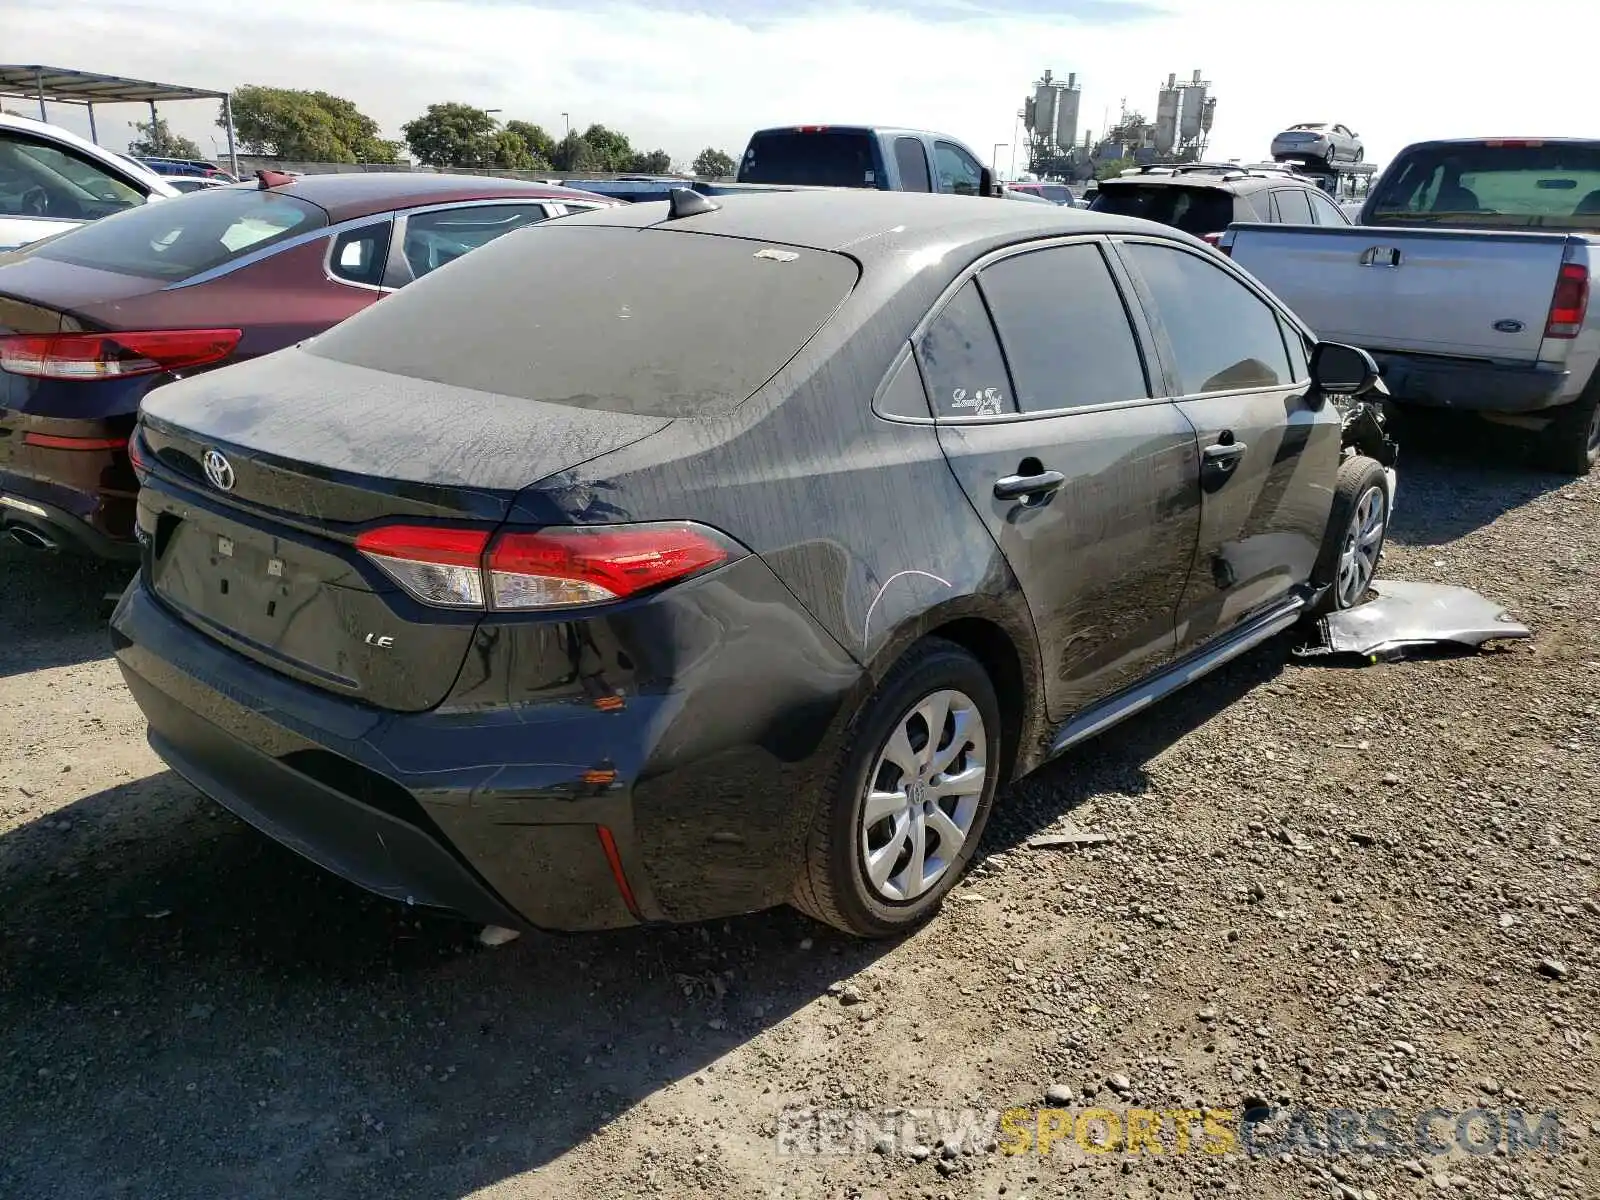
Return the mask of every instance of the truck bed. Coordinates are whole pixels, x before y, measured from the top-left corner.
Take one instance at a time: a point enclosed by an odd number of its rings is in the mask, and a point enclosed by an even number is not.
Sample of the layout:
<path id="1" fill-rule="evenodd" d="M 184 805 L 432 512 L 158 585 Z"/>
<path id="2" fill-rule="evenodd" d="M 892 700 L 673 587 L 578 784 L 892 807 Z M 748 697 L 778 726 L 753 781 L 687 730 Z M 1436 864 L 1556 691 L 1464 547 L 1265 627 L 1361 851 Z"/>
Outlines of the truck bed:
<path id="1" fill-rule="evenodd" d="M 1539 360 L 1555 284 L 1563 261 L 1586 261 L 1590 238 L 1575 234 L 1358 226 L 1344 228 L 1244 223 L 1233 225 L 1222 243 L 1233 259 L 1280 297 L 1324 339 L 1349 343 L 1371 350 L 1532 363 Z"/>

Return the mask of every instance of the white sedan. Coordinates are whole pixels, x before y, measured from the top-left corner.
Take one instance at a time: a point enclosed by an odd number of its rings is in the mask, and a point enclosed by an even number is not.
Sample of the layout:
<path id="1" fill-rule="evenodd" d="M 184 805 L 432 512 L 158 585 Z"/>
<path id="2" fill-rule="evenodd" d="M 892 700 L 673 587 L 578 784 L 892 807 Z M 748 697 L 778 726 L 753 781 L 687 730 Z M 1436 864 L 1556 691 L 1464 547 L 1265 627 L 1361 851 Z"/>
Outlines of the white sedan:
<path id="1" fill-rule="evenodd" d="M 0 113 L 0 253 L 116 212 L 181 193 L 155 173 L 60 127 L 6 113 Z"/>
<path id="2" fill-rule="evenodd" d="M 1332 164 L 1342 162 L 1358 163 L 1364 159 L 1364 148 L 1358 136 L 1345 125 L 1323 122 L 1294 124 L 1276 136 L 1271 144 L 1271 154 L 1275 161 L 1310 160 Z"/>

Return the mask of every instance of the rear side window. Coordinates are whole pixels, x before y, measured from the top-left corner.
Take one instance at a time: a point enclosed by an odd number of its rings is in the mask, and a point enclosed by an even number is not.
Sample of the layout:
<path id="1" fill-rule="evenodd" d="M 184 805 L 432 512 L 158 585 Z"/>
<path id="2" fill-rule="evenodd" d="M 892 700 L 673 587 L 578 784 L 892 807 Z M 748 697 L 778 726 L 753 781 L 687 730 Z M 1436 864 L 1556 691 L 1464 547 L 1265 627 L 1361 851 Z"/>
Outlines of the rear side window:
<path id="1" fill-rule="evenodd" d="M 990 306 L 1013 378 L 1019 409 L 1025 412 L 1055 410 L 1149 397 L 1140 351 L 1119 291 L 1097 245 L 1083 244 L 1038 250 L 1002 260 L 981 272 L 981 286 Z"/>
<path id="2" fill-rule="evenodd" d="M 1069 189 L 1061 185 L 1044 185 L 1041 190 L 1045 197 L 1055 203 L 1060 204 L 1071 203 L 1072 197 Z"/>
<path id="3" fill-rule="evenodd" d="M 1151 294 L 1174 355 L 1181 395 L 1289 385 L 1293 377 L 1277 312 L 1220 267 L 1187 250 L 1145 243 L 1126 243 L 1122 251 L 1142 277 Z"/>
<path id="4" fill-rule="evenodd" d="M 919 138 L 900 137 L 895 140 L 895 154 L 903 191 L 931 192 L 931 180 L 925 148 Z"/>
<path id="5" fill-rule="evenodd" d="M 775 375 L 832 316 L 859 277 L 854 261 L 840 254 L 666 230 L 617 228 L 552 222 L 536 225 L 463 258 L 449 269 L 431 274 L 314 339 L 306 349 L 321 357 L 418 379 L 572 407 L 668 417 L 719 415 L 733 410 Z"/>
<path id="6" fill-rule="evenodd" d="M 384 221 L 347 231 L 336 238 L 331 249 L 329 259 L 329 271 L 335 278 L 352 283 L 375 286 L 381 284 L 389 245 L 390 222 Z"/>
<path id="7" fill-rule="evenodd" d="M 156 201 L 77 228 L 23 253 L 124 274 L 171 280 L 184 279 L 285 239 L 327 226 L 325 211 L 292 196 L 255 189 L 224 187 Z"/>
<path id="8" fill-rule="evenodd" d="M 1234 221 L 1234 197 L 1228 191 L 1212 188 L 1149 184 L 1104 185 L 1092 206 L 1093 210 L 1150 220 L 1174 227 L 1197 236 L 1225 231 Z"/>
<path id="9" fill-rule="evenodd" d="M 936 417 L 998 416 L 1016 411 L 1007 370 L 989 314 L 975 282 L 969 280 L 950 300 L 931 323 L 916 348 L 923 381 Z"/>
<path id="10" fill-rule="evenodd" d="M 873 150 L 873 137 L 864 131 L 823 131 L 816 132 L 776 132 L 756 134 L 747 148 L 738 175 L 739 182 L 813 186 L 878 187 Z"/>
<path id="11" fill-rule="evenodd" d="M 1277 212 L 1277 219 L 1282 223 L 1298 225 L 1314 224 L 1310 203 L 1305 190 L 1296 188 L 1277 189 L 1272 194 Z"/>
<path id="12" fill-rule="evenodd" d="M 1311 206 L 1316 223 L 1325 226 L 1348 226 L 1352 223 L 1346 214 L 1336 204 L 1320 191 L 1308 191 L 1306 194 Z"/>

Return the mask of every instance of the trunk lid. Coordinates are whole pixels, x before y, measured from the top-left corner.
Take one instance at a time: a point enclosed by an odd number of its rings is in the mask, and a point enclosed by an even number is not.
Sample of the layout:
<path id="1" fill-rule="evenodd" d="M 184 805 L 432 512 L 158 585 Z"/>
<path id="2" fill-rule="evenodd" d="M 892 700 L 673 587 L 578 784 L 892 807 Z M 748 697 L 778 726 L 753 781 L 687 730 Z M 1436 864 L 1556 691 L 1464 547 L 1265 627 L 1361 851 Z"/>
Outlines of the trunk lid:
<path id="1" fill-rule="evenodd" d="M 168 281 L 95 268 L 41 257 L 21 257 L 0 268 L 0 332 L 36 332 L 18 327 L 7 328 L 7 310 L 18 305 L 73 314 L 90 305 L 110 304 L 157 292 L 165 286 Z M 69 331 L 80 327 L 70 320 L 63 328 Z"/>
<path id="2" fill-rule="evenodd" d="M 414 601 L 353 548 L 357 533 L 385 520 L 408 519 L 493 528 L 503 521 L 518 491 L 531 483 L 659 431 L 671 421 L 528 401 L 387 374 L 290 350 L 157 389 L 143 402 L 141 455 L 154 467 L 140 495 L 139 528 L 148 545 L 149 581 L 157 596 L 195 628 L 246 656 L 304 682 L 392 711 L 421 711 L 446 697 L 464 660 L 481 612 L 426 607 Z M 206 473 L 207 452 L 220 453 L 227 467 Z"/>
<path id="3" fill-rule="evenodd" d="M 1370 349 L 1530 362 L 1537 360 L 1568 237 L 1556 234 L 1364 227 L 1320 229 L 1240 224 L 1232 230 L 1231 256 L 1294 310 L 1323 339 L 1350 343 Z"/>

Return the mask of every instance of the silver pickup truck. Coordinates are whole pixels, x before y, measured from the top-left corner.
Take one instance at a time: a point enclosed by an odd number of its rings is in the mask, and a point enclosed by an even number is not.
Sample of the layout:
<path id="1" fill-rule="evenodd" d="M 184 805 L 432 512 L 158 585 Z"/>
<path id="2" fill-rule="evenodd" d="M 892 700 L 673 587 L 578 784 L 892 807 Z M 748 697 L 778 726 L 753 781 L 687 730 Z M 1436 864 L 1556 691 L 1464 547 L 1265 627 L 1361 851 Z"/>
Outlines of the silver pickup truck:
<path id="1" fill-rule="evenodd" d="M 1402 150 L 1373 187 L 1356 226 L 1344 228 L 1239 223 L 1222 236 L 1218 248 L 1252 273 L 1326 339 L 1358 345 L 1373 353 L 1396 404 L 1474 411 L 1491 420 L 1539 431 L 1543 459 L 1551 469 L 1586 475 L 1600 455 L 1600 314 L 1588 306 L 1591 283 L 1600 255 L 1600 139 L 1475 139 L 1423 142 Z"/>

